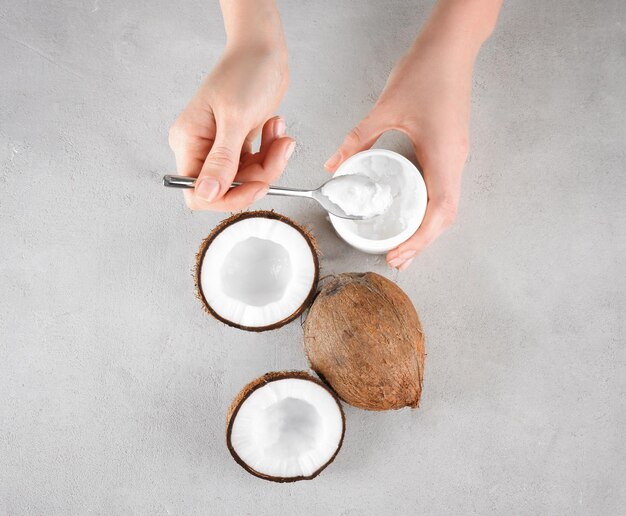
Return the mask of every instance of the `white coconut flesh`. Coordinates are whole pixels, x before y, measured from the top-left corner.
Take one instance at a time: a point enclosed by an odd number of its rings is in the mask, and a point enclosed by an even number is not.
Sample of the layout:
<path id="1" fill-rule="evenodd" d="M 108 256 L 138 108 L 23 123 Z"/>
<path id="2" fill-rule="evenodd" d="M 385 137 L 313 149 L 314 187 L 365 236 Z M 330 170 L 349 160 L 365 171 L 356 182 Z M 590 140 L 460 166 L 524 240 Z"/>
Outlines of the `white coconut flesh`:
<path id="1" fill-rule="evenodd" d="M 292 226 L 279 220 L 261 217 L 252 217 L 235 222 L 220 232 L 209 245 L 203 258 L 200 274 L 201 289 L 207 303 L 219 316 L 240 326 L 253 327 L 266 327 L 283 320 L 298 310 L 308 297 L 315 280 L 315 264 L 312 250 L 304 236 Z"/>
<path id="2" fill-rule="evenodd" d="M 234 418 L 230 435 L 230 445 L 239 458 L 249 467 L 265 476 L 285 479 L 312 475 L 331 460 L 340 446 L 343 432 L 343 418 L 335 398 L 323 387 L 311 381 L 293 378 L 288 378 L 270 382 L 252 392 L 243 402 Z"/>

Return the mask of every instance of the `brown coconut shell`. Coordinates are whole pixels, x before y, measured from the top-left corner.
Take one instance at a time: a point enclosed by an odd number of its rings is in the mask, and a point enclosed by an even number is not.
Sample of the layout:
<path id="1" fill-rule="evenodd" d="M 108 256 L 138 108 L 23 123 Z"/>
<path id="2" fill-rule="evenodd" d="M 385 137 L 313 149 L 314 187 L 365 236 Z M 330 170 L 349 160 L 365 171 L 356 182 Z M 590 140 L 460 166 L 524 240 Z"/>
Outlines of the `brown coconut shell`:
<path id="1" fill-rule="evenodd" d="M 308 230 L 291 219 L 274 211 L 258 210 L 238 213 L 220 222 L 203 241 L 196 255 L 195 270 L 194 276 L 195 280 L 196 297 L 201 301 L 204 310 L 214 318 L 232 327 L 248 331 L 259 332 L 277 329 L 292 321 L 304 312 L 313 301 L 318 286 L 320 266 L 319 261 L 319 250 L 314 237 Z M 255 217 L 268 218 L 286 223 L 301 233 L 309 246 L 313 257 L 315 272 L 314 278 L 310 292 L 299 308 L 283 320 L 261 327 L 252 327 L 240 325 L 221 316 L 209 305 L 202 291 L 200 278 L 202 261 L 208 248 L 216 237 L 229 226 L 242 220 Z"/>
<path id="2" fill-rule="evenodd" d="M 319 475 L 327 466 L 333 462 L 343 443 L 343 439 L 345 434 L 345 416 L 339 400 L 333 391 L 325 384 L 315 377 L 304 371 L 284 371 L 282 372 L 270 372 L 250 382 L 243 388 L 230 405 L 227 415 L 226 436 L 227 447 L 233 458 L 240 466 L 253 475 L 263 479 L 280 483 L 292 482 L 312 479 Z M 301 379 L 313 382 L 322 387 L 335 399 L 341 415 L 342 421 L 342 434 L 337 449 L 331 458 L 323 465 L 312 474 L 307 476 L 287 477 L 276 477 L 267 475 L 257 471 L 244 462 L 235 451 L 231 441 L 231 437 L 232 427 L 237 414 L 244 401 L 257 389 L 271 382 L 290 378 Z"/>
<path id="3" fill-rule="evenodd" d="M 393 282 L 375 273 L 345 273 L 336 276 L 322 288 L 311 307 L 304 325 L 304 348 L 313 370 L 332 387 L 341 399 L 350 405 L 369 410 L 384 410 L 418 406 L 422 390 L 424 370 L 424 336 L 418 315 L 408 296 Z"/>

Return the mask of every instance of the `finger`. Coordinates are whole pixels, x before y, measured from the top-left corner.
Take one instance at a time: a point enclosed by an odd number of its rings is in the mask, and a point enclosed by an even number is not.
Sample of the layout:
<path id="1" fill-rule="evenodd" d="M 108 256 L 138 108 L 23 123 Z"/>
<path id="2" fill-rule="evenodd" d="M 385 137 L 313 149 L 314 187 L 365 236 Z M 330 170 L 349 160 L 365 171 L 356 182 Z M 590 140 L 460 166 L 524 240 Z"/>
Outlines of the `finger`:
<path id="1" fill-rule="evenodd" d="M 183 118 L 181 117 L 171 127 L 169 133 L 169 144 L 175 155 L 177 174 L 182 176 L 193 177 L 198 177 L 202 168 L 205 159 L 213 144 L 213 138 L 195 137 L 190 137 Z M 186 204 L 190 206 L 194 197 L 194 190 L 184 190 L 183 192 Z"/>
<path id="2" fill-rule="evenodd" d="M 243 182 L 256 181 L 262 181 L 269 184 L 276 180 L 283 172 L 295 148 L 295 140 L 289 137 L 284 137 L 274 141 L 267 151 L 263 163 L 253 163 L 240 169 L 236 177 L 237 181 Z"/>
<path id="3" fill-rule="evenodd" d="M 356 153 L 370 148 L 387 128 L 376 122 L 371 112 L 359 125 L 352 129 L 334 155 L 327 160 L 324 166 L 329 172 L 334 172 L 339 166 L 345 160 Z"/>
<path id="4" fill-rule="evenodd" d="M 251 181 L 230 189 L 219 201 L 212 203 L 210 209 L 216 211 L 230 212 L 234 211 L 243 210 L 266 195 L 268 190 L 268 184 L 261 181 Z"/>
<path id="5" fill-rule="evenodd" d="M 283 172 L 289 160 L 293 154 L 296 146 L 296 141 L 292 138 L 288 137 L 284 137 L 274 141 L 267 151 L 262 165 L 266 175 L 266 179 L 270 182 L 277 180 Z"/>
<path id="6" fill-rule="evenodd" d="M 400 272 L 402 272 L 406 270 L 414 260 L 413 258 L 407 260 L 397 267 Z"/>
<path id="7" fill-rule="evenodd" d="M 426 213 L 423 221 L 420 227 L 412 237 L 392 251 L 387 254 L 387 262 L 392 267 L 401 267 L 406 261 L 411 259 L 421 252 L 441 234 L 453 221 L 456 211 L 456 201 L 452 201 L 445 199 L 431 199 L 428 204 Z"/>
<path id="8" fill-rule="evenodd" d="M 254 163 L 258 164 L 262 163 L 268 150 L 272 144 L 274 142 L 285 135 L 286 127 L 284 120 L 278 116 L 270 119 L 263 126 L 261 146 L 259 152 L 242 156 L 241 164 L 244 168 Z"/>
<path id="9" fill-rule="evenodd" d="M 246 134 L 232 122 L 217 123 L 217 133 L 212 147 L 203 165 L 195 187 L 194 197 L 199 201 L 209 204 L 219 199 L 227 193 L 238 170 L 240 157 Z"/>
<path id="10" fill-rule="evenodd" d="M 182 176 L 193 177 L 197 177 L 201 170 L 204 160 L 199 158 L 193 153 L 189 152 L 185 149 L 181 149 L 174 151 L 177 174 Z M 205 148 L 206 147 L 205 155 L 209 153 L 211 142 L 206 142 Z"/>
<path id="11" fill-rule="evenodd" d="M 169 145 L 175 155 L 178 175 L 183 175 L 191 177 L 198 177 L 203 163 L 213 144 L 215 131 L 215 124 L 211 113 L 199 119 L 193 113 L 189 115 L 187 111 L 179 116 L 169 129 L 168 138 Z"/>
<path id="12" fill-rule="evenodd" d="M 286 135 L 286 122 L 281 116 L 276 116 L 270 119 L 263 125 L 259 154 L 264 155 L 274 141 Z"/>
<path id="13" fill-rule="evenodd" d="M 202 167 L 204 160 L 195 157 L 190 153 L 183 149 L 175 150 L 175 157 L 177 172 L 178 175 L 190 177 L 198 177 Z M 190 206 L 195 195 L 193 189 L 184 189 L 183 192 L 185 203 Z M 206 154 L 210 149 L 210 145 L 206 148 Z"/>

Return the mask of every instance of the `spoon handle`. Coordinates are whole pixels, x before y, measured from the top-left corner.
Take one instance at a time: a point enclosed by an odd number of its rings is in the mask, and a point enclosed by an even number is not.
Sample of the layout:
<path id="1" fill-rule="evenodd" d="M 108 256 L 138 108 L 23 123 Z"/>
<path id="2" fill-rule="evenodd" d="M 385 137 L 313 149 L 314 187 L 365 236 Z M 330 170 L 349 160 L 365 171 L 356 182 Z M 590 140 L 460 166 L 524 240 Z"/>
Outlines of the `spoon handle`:
<path id="1" fill-rule="evenodd" d="M 163 186 L 173 188 L 184 188 L 191 189 L 195 187 L 196 178 L 192 177 L 172 175 L 164 175 L 163 178 Z"/>
<path id="2" fill-rule="evenodd" d="M 168 175 L 163 176 L 163 185 L 167 187 L 193 189 L 195 186 L 196 178 L 184 176 Z M 312 191 L 295 189 L 276 186 L 270 186 L 268 192 L 269 195 L 297 197 L 312 197 Z M 243 183 L 237 182 L 233 182 L 230 188 L 239 186 Z"/>
<path id="3" fill-rule="evenodd" d="M 312 198 L 314 192 L 307 190 L 295 189 L 270 185 L 268 191 L 268 195 L 282 196 L 293 197 L 299 197 Z"/>

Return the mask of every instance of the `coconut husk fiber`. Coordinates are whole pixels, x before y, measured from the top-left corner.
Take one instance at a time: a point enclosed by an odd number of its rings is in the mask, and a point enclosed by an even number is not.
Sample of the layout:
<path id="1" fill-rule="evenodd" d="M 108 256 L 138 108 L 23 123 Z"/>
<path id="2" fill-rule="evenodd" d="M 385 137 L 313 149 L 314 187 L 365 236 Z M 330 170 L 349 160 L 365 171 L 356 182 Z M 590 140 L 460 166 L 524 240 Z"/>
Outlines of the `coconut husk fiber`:
<path id="1" fill-rule="evenodd" d="M 408 296 L 393 282 L 375 273 L 346 273 L 337 275 L 321 289 L 311 307 L 304 325 L 304 348 L 313 370 L 334 389 L 338 396 L 348 404 L 368 410 L 380 410 L 397 409 L 407 406 L 415 408 L 419 405 L 423 383 L 425 350 L 424 345 L 424 336 L 418 315 Z"/>

